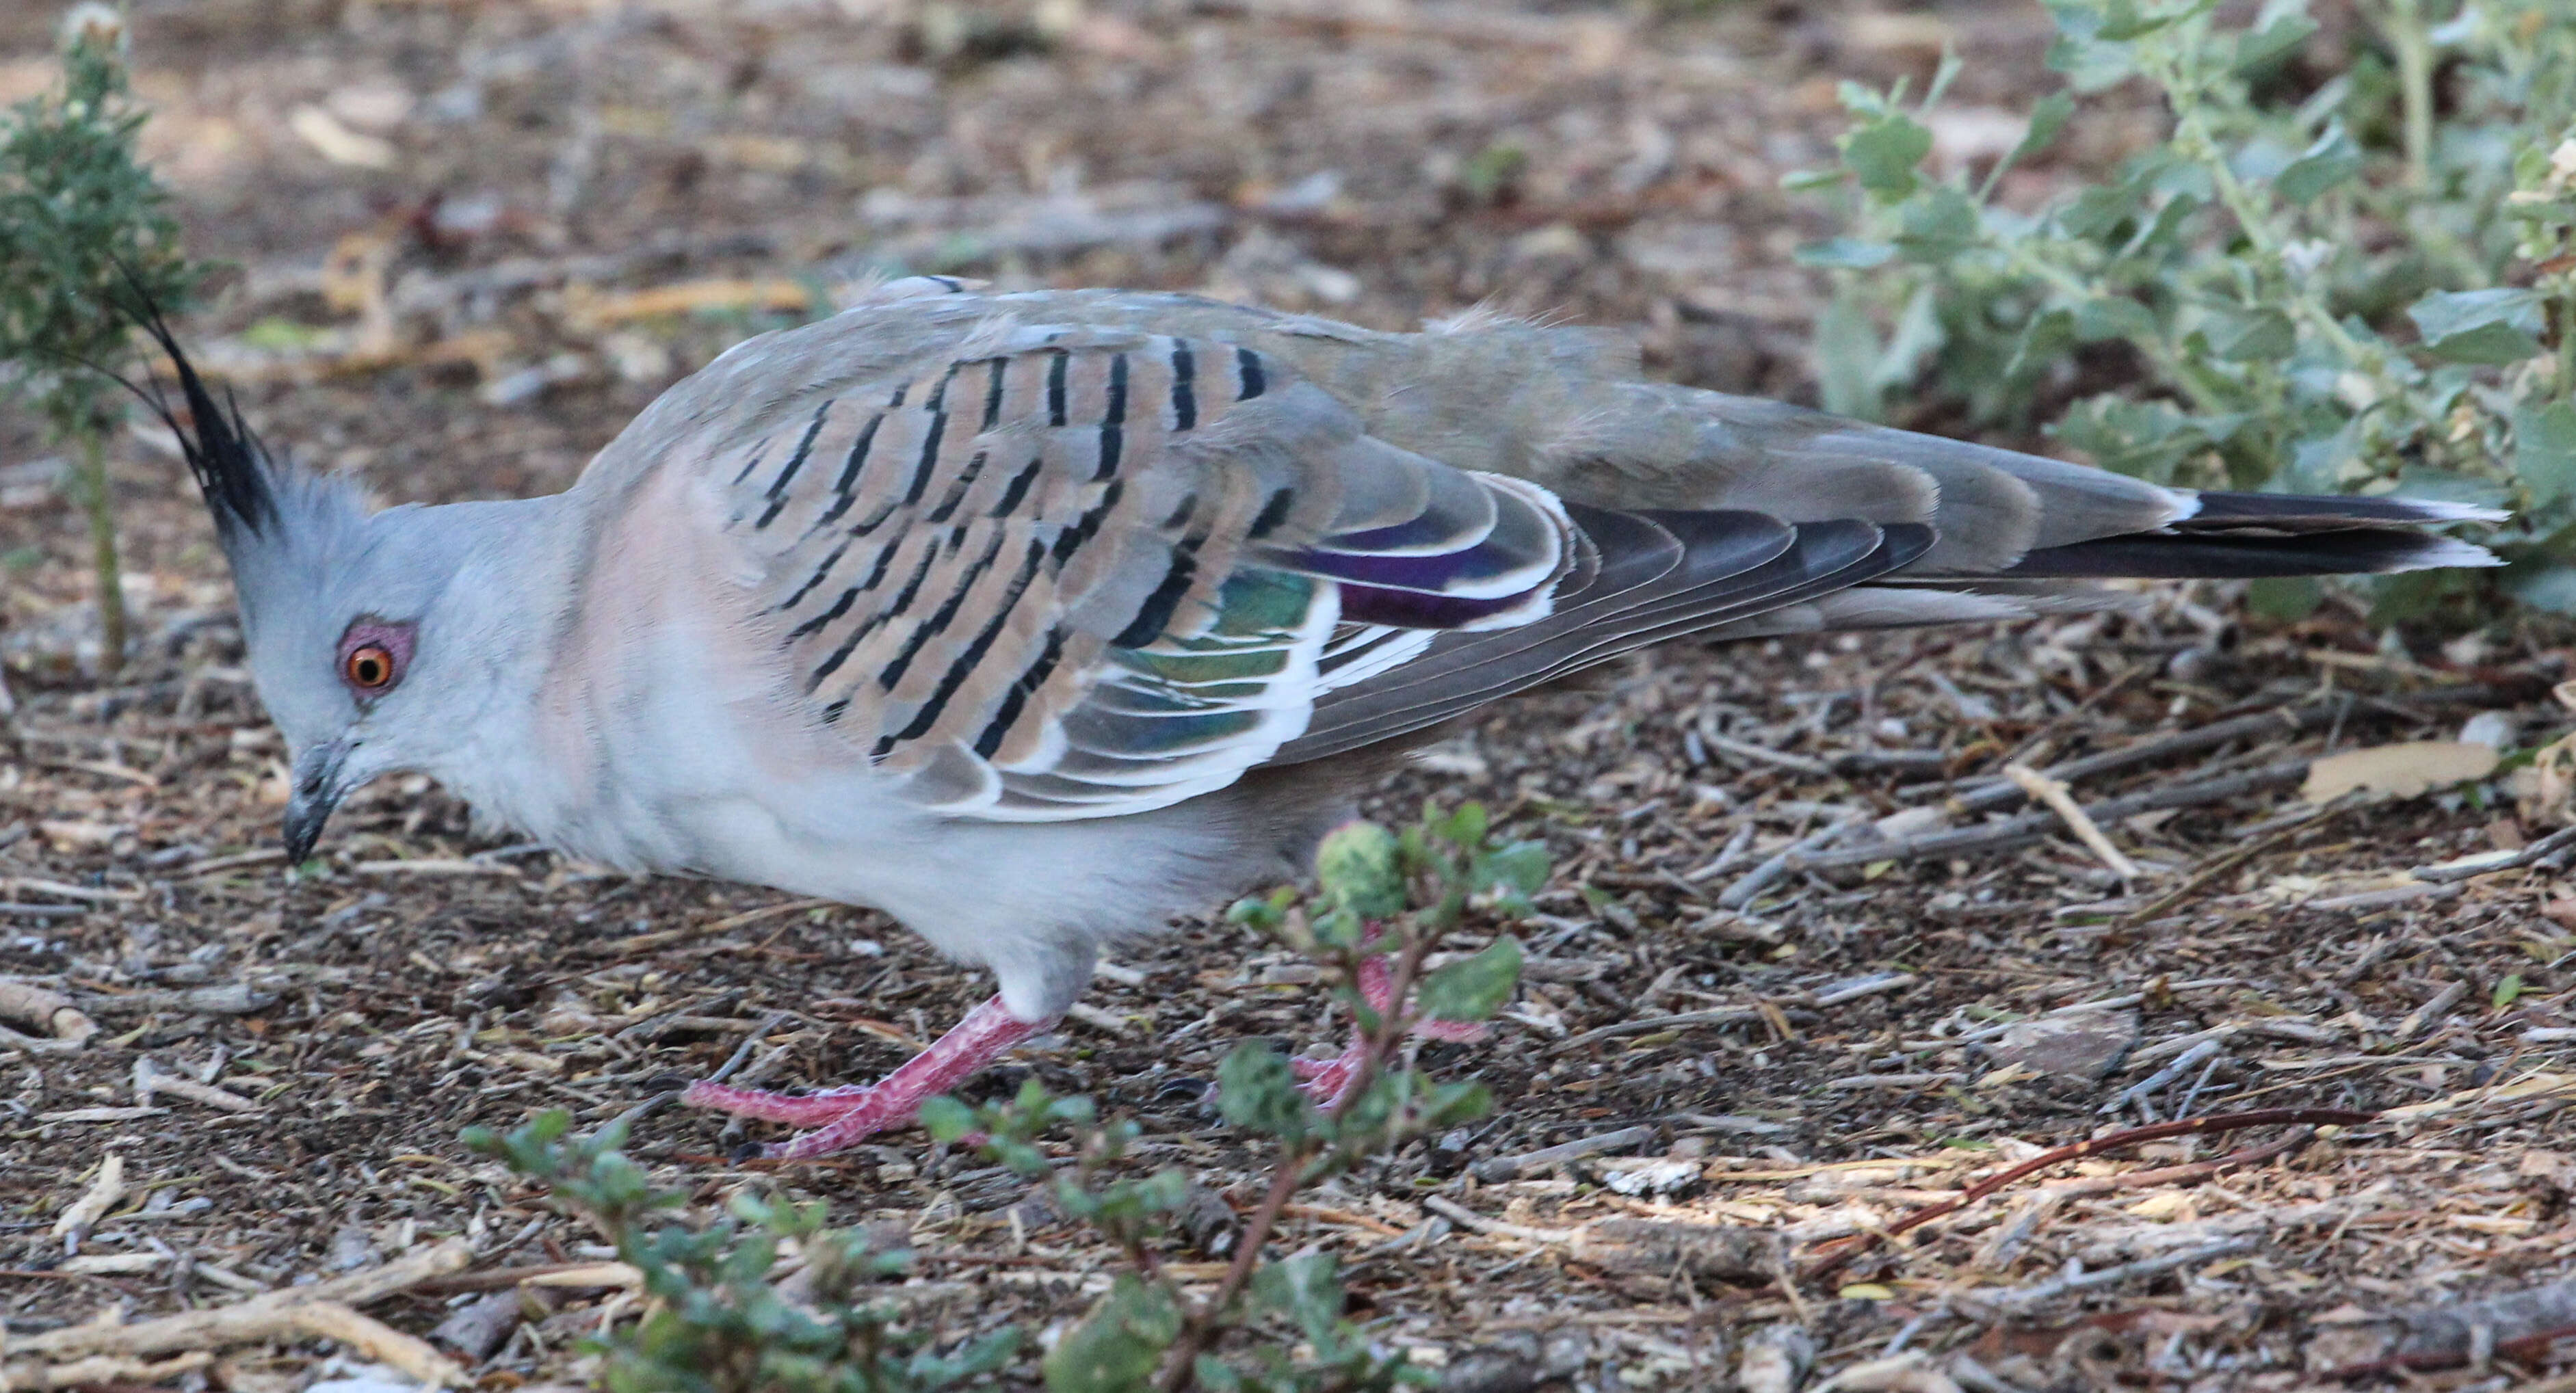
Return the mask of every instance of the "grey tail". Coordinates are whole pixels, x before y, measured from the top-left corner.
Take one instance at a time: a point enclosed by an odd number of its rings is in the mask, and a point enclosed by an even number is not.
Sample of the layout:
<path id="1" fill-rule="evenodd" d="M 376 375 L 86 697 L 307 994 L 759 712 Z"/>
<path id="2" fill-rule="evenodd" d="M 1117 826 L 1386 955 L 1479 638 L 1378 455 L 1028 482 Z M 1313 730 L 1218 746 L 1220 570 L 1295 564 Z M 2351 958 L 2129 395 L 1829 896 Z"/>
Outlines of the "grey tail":
<path id="1" fill-rule="evenodd" d="M 2486 549 L 2419 529 L 2450 522 L 2499 520 L 2493 510 L 2394 498 L 2354 499 L 2160 490 L 2158 525 L 2028 550 L 2010 565 L 1974 574 L 1922 569 L 1939 542 L 1932 525 L 1836 519 L 1792 522 L 1749 509 L 1622 511 L 1565 503 L 1582 559 L 1560 583 L 1551 611 L 1523 625 L 1440 633 L 1413 658 L 1320 696 L 1307 730 L 1283 746 L 1273 763 L 1290 764 L 1402 739 L 1508 695 L 1654 643 L 1689 635 L 1726 640 L 1838 630 L 1997 620 L 2101 607 L 2109 596 L 2079 583 L 2086 578 L 2258 577 L 2380 572 L 2498 564 Z"/>
<path id="2" fill-rule="evenodd" d="M 222 535 L 229 538 L 241 532 L 259 536 L 277 522 L 278 510 L 268 450 L 248 426 L 229 390 L 219 404 L 183 351 L 157 304 L 128 278 L 132 299 L 116 306 L 153 340 L 172 361 L 186 417 L 175 411 L 157 379 L 147 374 L 143 386 L 118 377 L 173 433 Z"/>
<path id="3" fill-rule="evenodd" d="M 2034 549 L 1997 575 L 2008 578 L 2243 578 L 2388 573 L 2437 568 L 2495 566 L 2501 561 L 2484 547 L 2421 530 L 2424 526 L 2463 521 L 2501 522 L 2507 515 L 2497 510 L 2426 500 L 2205 492 L 2197 495 L 2198 509 L 2160 528 Z"/>

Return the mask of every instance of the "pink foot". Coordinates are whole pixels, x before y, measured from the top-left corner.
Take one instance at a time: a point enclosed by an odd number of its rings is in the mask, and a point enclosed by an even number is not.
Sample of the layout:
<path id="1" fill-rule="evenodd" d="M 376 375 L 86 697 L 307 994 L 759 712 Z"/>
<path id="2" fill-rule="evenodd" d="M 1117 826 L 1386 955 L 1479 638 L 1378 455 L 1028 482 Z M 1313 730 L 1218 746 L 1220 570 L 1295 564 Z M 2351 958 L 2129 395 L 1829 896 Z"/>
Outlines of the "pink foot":
<path id="1" fill-rule="evenodd" d="M 684 1092 L 682 1102 L 754 1118 L 818 1128 L 764 1149 L 762 1155 L 776 1159 L 808 1159 L 841 1150 L 875 1133 L 913 1123 L 923 1101 L 947 1091 L 1050 1023 L 1020 1021 L 1009 1013 L 998 994 L 979 1005 L 937 1041 L 877 1084 L 845 1087 L 808 1095 L 788 1095 L 699 1082 Z"/>
<path id="2" fill-rule="evenodd" d="M 1356 1076 L 1365 1049 L 1360 1032 L 1355 1025 L 1349 1045 L 1341 1055 L 1331 1060 L 1300 1058 L 1289 1061 L 1301 1088 L 1324 1112 L 1333 1113 L 1343 1104 Z M 1359 970 L 1358 987 L 1371 1009 L 1382 1015 L 1393 1009 L 1392 969 L 1384 956 L 1365 958 Z M 1424 1019 L 1413 1024 L 1412 1033 L 1423 1037 L 1454 1041 L 1481 1040 L 1485 1028 L 1479 1023 Z"/>

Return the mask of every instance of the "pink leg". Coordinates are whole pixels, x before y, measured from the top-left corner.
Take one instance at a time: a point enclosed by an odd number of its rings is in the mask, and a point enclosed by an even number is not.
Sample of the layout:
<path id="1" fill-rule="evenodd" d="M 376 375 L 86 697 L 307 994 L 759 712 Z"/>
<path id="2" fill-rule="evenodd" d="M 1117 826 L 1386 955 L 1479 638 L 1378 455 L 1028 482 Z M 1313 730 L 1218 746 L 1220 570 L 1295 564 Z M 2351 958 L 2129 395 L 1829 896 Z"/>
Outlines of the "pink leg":
<path id="1" fill-rule="evenodd" d="M 1365 1047 L 1356 1025 L 1349 1044 L 1341 1055 L 1331 1060 L 1293 1059 L 1290 1067 L 1299 1076 L 1301 1088 L 1327 1113 L 1337 1111 L 1355 1078 Z M 1394 1008 L 1391 965 L 1383 955 L 1366 958 L 1359 969 L 1359 989 L 1371 1008 L 1382 1015 Z M 1482 1038 L 1485 1029 L 1479 1024 L 1425 1019 L 1415 1023 L 1412 1033 L 1434 1039 L 1470 1042 Z"/>
<path id="2" fill-rule="evenodd" d="M 683 1102 L 760 1119 L 820 1128 L 764 1148 L 763 1155 L 777 1159 L 806 1159 L 841 1150 L 875 1133 L 912 1123 L 923 1101 L 947 1091 L 1050 1023 L 1021 1021 L 1009 1014 L 998 994 L 975 1007 L 956 1027 L 877 1084 L 845 1087 L 810 1095 L 784 1095 L 702 1082 L 692 1085 L 683 1096 Z"/>

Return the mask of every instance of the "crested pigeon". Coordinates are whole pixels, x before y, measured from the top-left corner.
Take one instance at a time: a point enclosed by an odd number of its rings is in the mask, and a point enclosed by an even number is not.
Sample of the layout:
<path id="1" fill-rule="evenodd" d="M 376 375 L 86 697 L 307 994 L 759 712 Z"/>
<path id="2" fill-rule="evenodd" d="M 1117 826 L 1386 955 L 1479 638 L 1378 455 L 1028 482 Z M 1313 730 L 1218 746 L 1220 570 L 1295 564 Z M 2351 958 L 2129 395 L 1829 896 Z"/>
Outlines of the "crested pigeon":
<path id="1" fill-rule="evenodd" d="M 167 406 L 233 569 L 255 685 L 293 753 L 285 843 L 300 862 L 345 793 L 394 770 L 431 774 L 489 820 L 613 867 L 731 879 L 888 911 L 953 959 L 991 969 L 999 992 L 882 1083 L 799 1096 L 697 1085 L 689 1101 L 810 1128 L 770 1154 L 817 1156 L 889 1127 L 1069 1009 L 1104 943 L 1292 874 L 1392 757 L 1493 700 L 1672 636 L 1724 639 L 2022 616 L 2086 604 L 2085 578 L 2282 576 L 2495 564 L 2487 550 L 2421 527 L 2502 515 L 2440 502 L 2189 491 L 2061 462 L 1648 380 L 1614 336 L 1478 316 L 1399 334 L 1170 293 L 1002 292 L 934 276 L 884 284 L 833 318 L 743 342 L 658 398 L 559 495 L 370 511 L 352 484 L 292 468 L 212 398 L 156 315 L 140 316 L 173 361 L 187 420 Z M 1309 1069 L 1327 1103 L 1349 1072 Z"/>

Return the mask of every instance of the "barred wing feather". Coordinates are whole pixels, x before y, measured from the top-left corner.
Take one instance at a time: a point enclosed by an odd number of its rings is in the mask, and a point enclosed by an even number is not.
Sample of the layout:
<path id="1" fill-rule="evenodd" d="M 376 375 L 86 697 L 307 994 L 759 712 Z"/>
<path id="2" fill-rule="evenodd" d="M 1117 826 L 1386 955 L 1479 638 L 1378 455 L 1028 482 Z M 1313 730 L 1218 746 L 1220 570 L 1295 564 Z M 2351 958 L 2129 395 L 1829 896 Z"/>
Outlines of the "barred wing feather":
<path id="1" fill-rule="evenodd" d="M 1440 633 L 1511 629 L 1547 615 L 1555 592 L 1589 557 L 1561 504 L 1536 484 L 1455 470 L 1366 437 L 1345 409 L 1259 354 L 1187 339 L 1036 328 L 1015 331 L 989 350 L 891 381 L 837 386 L 711 462 L 730 500 L 725 526 L 756 561 L 763 611 L 814 717 L 847 737 L 914 799 L 954 816 L 1047 821 L 1142 812 L 1225 786 L 1307 730 L 1321 695 L 1398 670 Z"/>

